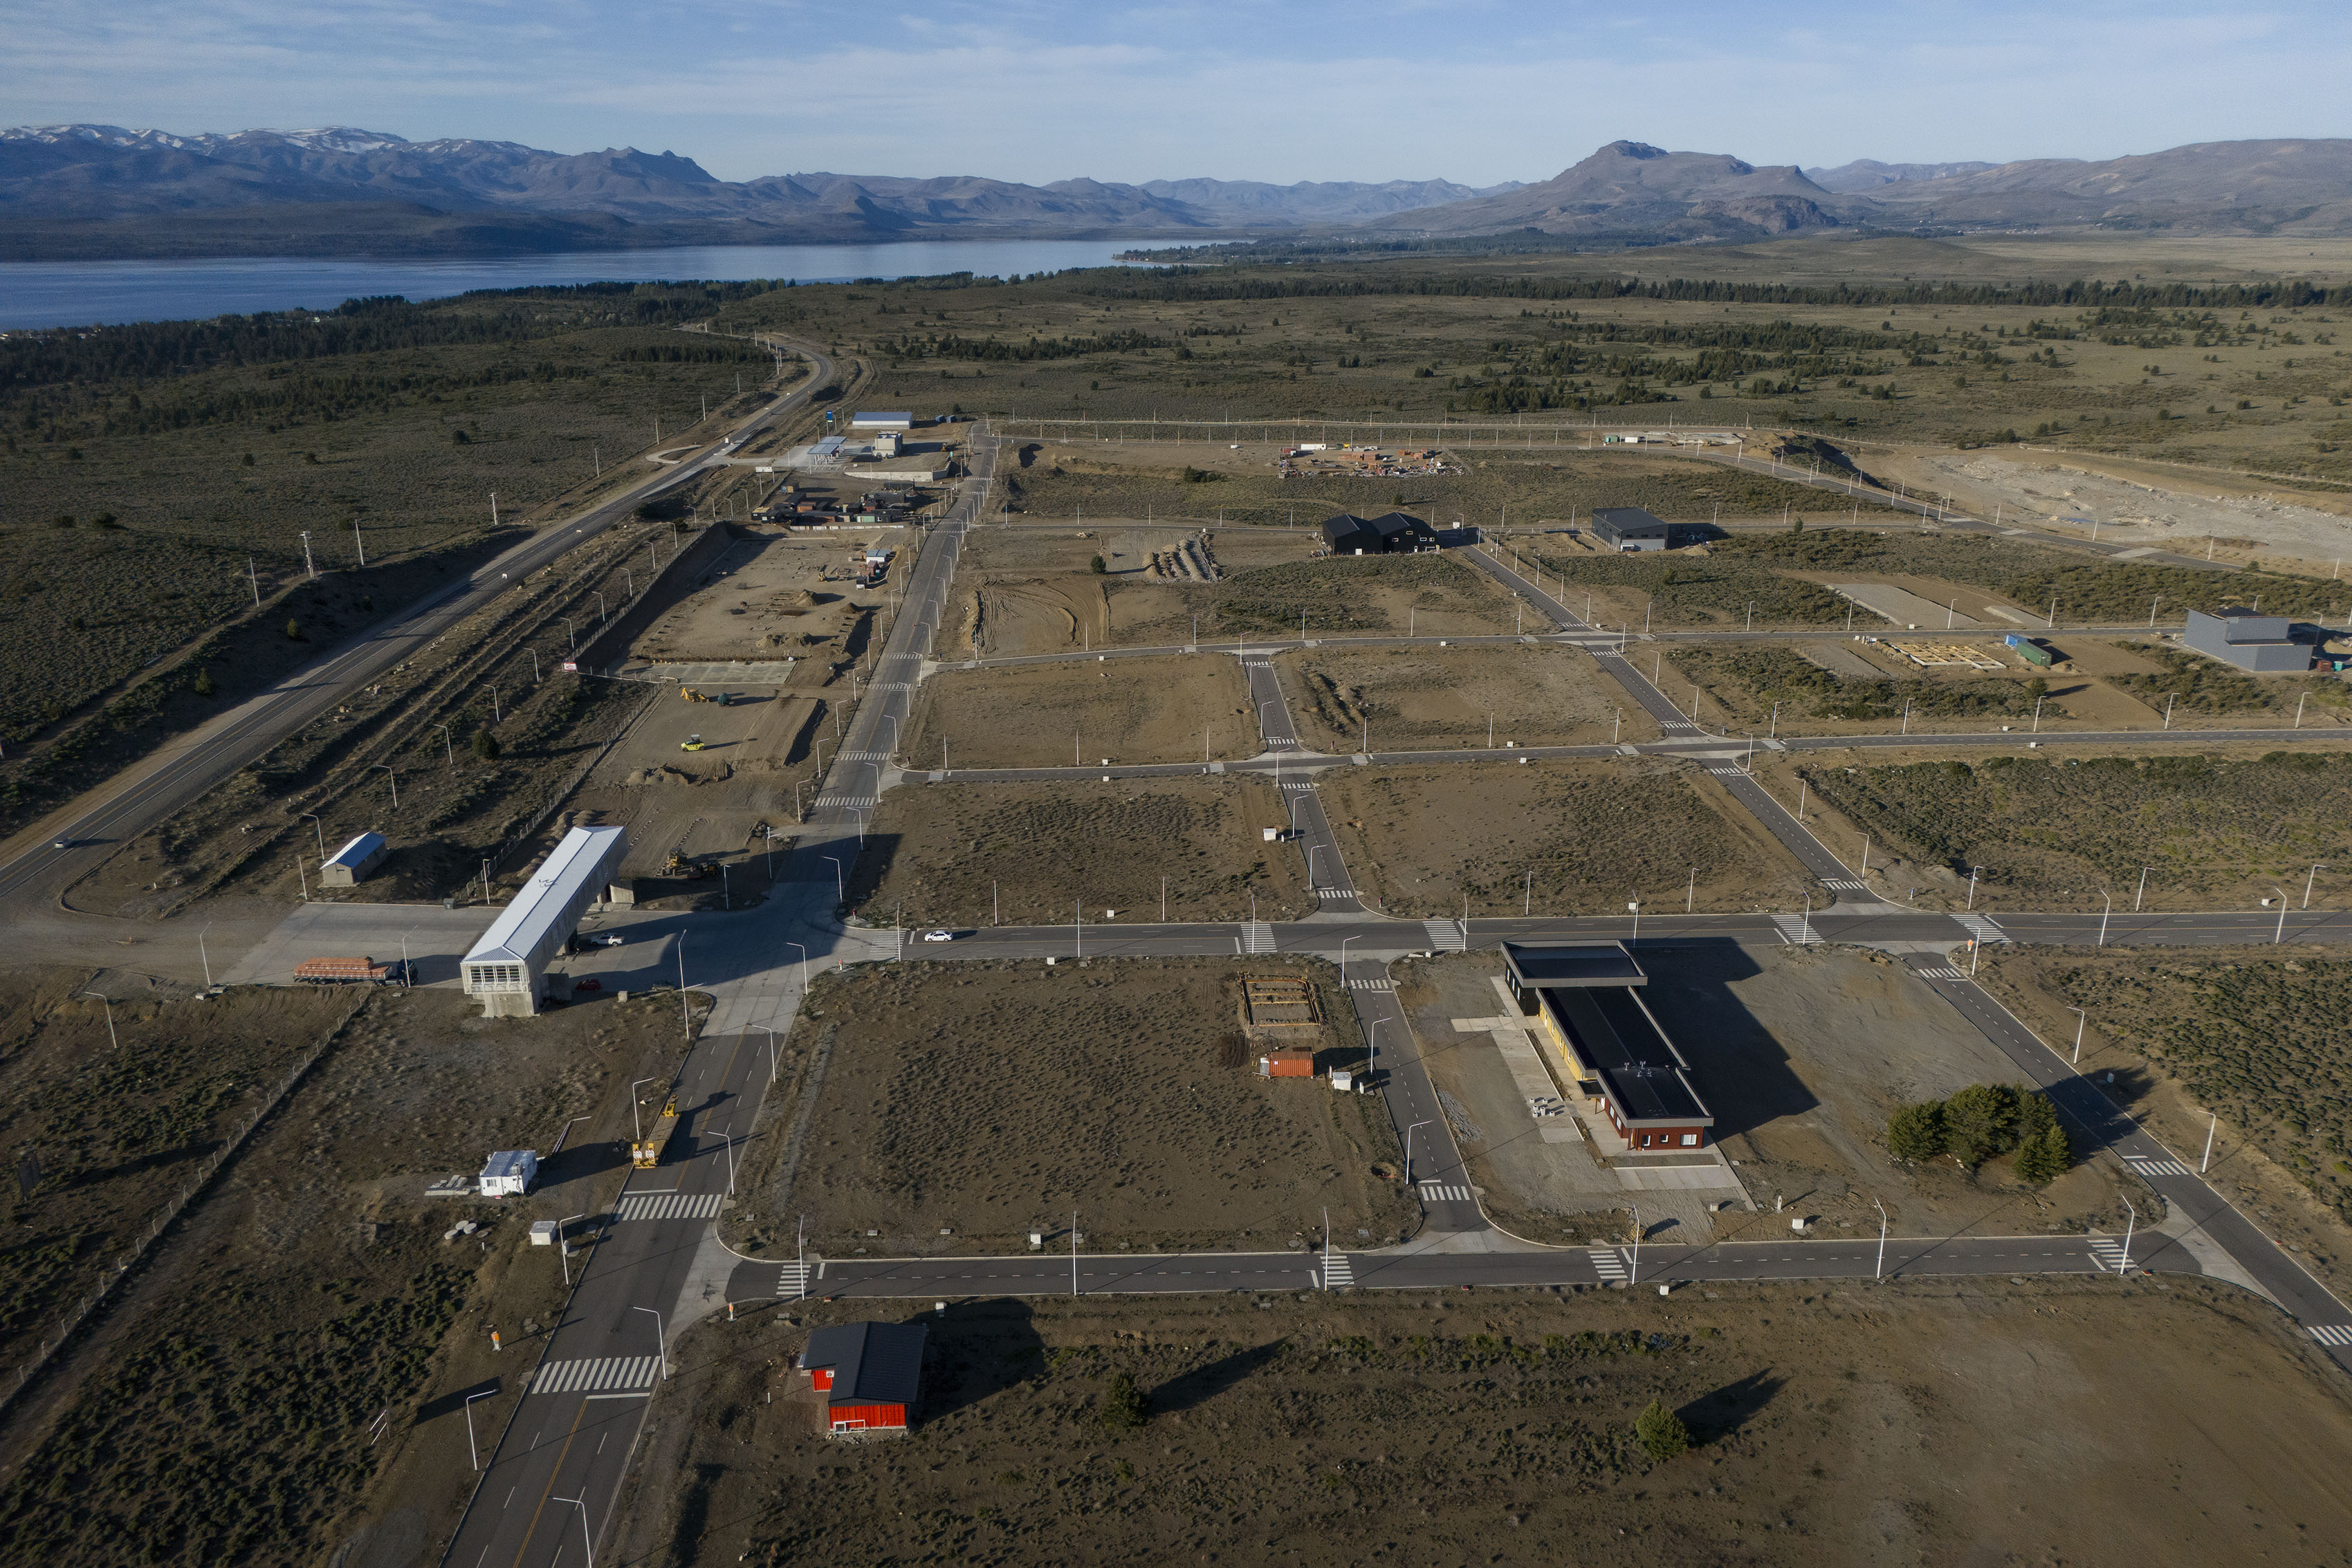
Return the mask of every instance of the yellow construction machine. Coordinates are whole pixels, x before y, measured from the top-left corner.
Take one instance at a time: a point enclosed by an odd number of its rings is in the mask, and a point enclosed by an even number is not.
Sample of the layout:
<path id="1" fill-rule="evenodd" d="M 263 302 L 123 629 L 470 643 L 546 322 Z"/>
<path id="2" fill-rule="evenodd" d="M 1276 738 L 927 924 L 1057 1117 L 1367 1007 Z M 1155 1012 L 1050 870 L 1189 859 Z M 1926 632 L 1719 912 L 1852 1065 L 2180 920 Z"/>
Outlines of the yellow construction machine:
<path id="1" fill-rule="evenodd" d="M 658 1166 L 662 1153 L 675 1129 L 680 1114 L 675 1093 L 668 1097 L 659 1116 L 654 1122 L 650 1135 L 639 1138 L 632 1144 L 632 1164 L 635 1168 L 651 1169 Z"/>

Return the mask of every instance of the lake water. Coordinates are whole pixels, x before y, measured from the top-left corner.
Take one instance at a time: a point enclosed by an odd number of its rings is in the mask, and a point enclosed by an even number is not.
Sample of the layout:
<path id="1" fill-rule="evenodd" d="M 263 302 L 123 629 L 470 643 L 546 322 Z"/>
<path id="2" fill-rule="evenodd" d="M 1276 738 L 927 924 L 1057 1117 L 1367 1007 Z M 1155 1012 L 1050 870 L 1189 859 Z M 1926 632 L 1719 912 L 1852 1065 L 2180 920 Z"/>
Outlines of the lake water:
<path id="1" fill-rule="evenodd" d="M 0 263 L 0 329 L 192 319 L 290 308 L 327 309 L 351 298 L 397 294 L 416 301 L 474 290 L 606 281 L 788 279 L 807 283 L 927 276 L 965 271 L 996 277 L 1103 266 L 1130 242 L 1102 240 L 950 240 L 858 246 L 716 246 L 551 254 L 485 258 L 407 260 L 264 258 Z"/>

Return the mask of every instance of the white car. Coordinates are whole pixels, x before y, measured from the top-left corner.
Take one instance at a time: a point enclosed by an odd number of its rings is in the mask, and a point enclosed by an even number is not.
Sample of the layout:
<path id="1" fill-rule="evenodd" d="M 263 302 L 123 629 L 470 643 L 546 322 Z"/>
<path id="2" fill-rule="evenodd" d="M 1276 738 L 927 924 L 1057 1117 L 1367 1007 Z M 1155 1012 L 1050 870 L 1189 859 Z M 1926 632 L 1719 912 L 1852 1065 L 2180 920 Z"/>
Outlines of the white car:
<path id="1" fill-rule="evenodd" d="M 936 929 L 924 934 L 920 940 L 929 943 L 939 943 L 950 942 L 955 939 L 955 933 L 945 929 Z"/>
<path id="2" fill-rule="evenodd" d="M 606 934 L 591 939 L 595 943 L 608 946 L 617 946 L 625 944 L 625 937 L 618 934 Z"/>

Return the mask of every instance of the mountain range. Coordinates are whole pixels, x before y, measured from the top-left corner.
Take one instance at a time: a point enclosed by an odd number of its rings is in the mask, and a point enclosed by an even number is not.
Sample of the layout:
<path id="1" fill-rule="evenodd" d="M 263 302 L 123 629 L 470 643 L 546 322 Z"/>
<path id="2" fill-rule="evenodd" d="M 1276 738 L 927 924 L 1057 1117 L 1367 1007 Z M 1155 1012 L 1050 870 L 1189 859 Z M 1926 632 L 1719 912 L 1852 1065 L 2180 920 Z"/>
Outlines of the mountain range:
<path id="1" fill-rule="evenodd" d="M 1232 238 L 1271 234 L 1341 237 L 1553 235 L 1576 247 L 1766 237 L 1832 229 L 1887 231 L 2096 227 L 2312 235 L 2352 234 L 2352 139 L 2210 142 L 2102 162 L 1886 163 L 1863 159 L 1833 169 L 1750 164 L 1728 154 L 1673 152 L 1629 140 L 1612 142 L 1548 181 L 1475 188 L 1441 180 L 1275 183 L 1193 178 L 1119 184 L 1079 177 L 1036 186 L 971 176 L 913 177 L 804 172 L 723 182 L 687 156 L 625 148 L 564 154 L 501 141 L 419 141 L 351 128 L 185 136 L 92 124 L 0 130 L 0 258 L 333 254 L 443 255 L 677 245 L 858 242 L 918 237 L 1080 236 Z"/>

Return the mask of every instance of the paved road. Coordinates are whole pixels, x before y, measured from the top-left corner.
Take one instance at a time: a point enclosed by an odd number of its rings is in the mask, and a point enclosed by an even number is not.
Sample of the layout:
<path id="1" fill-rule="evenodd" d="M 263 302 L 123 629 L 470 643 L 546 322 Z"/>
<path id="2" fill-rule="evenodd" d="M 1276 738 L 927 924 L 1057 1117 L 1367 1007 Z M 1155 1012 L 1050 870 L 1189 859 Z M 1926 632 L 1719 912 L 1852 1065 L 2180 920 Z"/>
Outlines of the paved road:
<path id="1" fill-rule="evenodd" d="M 549 527 L 479 569 L 370 629 L 259 695 L 168 745 L 73 804 L 70 817 L 50 819 L 0 867 L 0 903 L 52 898 L 113 852 L 119 845 L 188 803 L 336 704 L 352 687 L 410 656 L 530 574 L 628 517 L 644 500 L 685 483 L 740 443 L 803 406 L 833 376 L 833 361 L 812 347 L 803 350 L 816 369 L 802 387 L 744 420 L 719 442 L 583 513 Z M 79 846 L 58 852 L 48 841 L 59 835 Z"/>
<path id="2" fill-rule="evenodd" d="M 679 943 L 688 984 L 714 997 L 712 1011 L 678 1075 L 680 1103 L 688 1114 L 659 1170 L 635 1174 L 583 1271 L 577 1294 L 545 1343 L 542 1370 L 530 1383 L 444 1561 L 455 1564 L 548 1564 L 579 1540 L 582 1500 L 592 1536 L 604 1535 L 653 1386 L 617 1386 L 618 1380 L 643 1379 L 656 1312 L 670 1334 L 726 1304 L 729 1275 L 740 1260 L 719 1242 L 714 1224 L 730 1187 L 730 1142 L 750 1133 L 771 1071 L 772 1029 L 784 1030 L 798 1008 L 804 967 L 892 956 L 888 934 L 844 932 L 835 921 L 835 869 L 854 866 L 860 818 L 890 779 L 887 743 L 902 725 L 964 534 L 993 476 L 994 444 L 978 429 L 972 441 L 972 477 L 946 520 L 932 529 L 908 574 L 902 610 L 875 659 L 865 694 L 777 889 L 761 906 L 737 915 L 672 916 L 628 925 L 629 944 L 590 955 L 666 974 Z"/>

